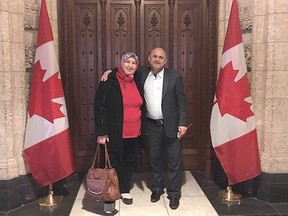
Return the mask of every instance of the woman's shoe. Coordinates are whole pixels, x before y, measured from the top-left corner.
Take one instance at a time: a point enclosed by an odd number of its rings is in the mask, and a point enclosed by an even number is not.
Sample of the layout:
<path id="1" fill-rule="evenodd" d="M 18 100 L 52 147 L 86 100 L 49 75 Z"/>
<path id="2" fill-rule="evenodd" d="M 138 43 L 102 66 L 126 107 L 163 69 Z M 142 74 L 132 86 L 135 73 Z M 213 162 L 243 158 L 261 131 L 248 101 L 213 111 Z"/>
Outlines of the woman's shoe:
<path id="1" fill-rule="evenodd" d="M 127 205 L 129 205 L 133 204 L 133 199 L 131 195 L 129 194 L 131 193 L 121 193 L 121 198 L 123 203 Z"/>
<path id="2" fill-rule="evenodd" d="M 115 202 L 111 203 L 104 203 L 104 212 L 110 214 L 108 213 L 113 213 L 115 209 Z"/>

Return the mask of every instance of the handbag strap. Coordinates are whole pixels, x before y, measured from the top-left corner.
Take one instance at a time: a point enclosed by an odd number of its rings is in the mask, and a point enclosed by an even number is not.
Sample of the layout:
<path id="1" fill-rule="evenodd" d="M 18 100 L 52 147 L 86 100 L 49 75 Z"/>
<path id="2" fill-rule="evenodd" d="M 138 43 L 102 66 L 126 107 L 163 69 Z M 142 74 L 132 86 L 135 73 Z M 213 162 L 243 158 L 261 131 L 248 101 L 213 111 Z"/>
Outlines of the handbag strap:
<path id="1" fill-rule="evenodd" d="M 95 153 L 92 164 L 91 168 L 95 168 L 95 165 L 97 159 L 97 167 L 99 167 L 100 157 L 100 145 L 103 145 L 101 144 L 97 144 L 96 150 Z M 107 147 L 107 143 L 104 143 L 106 144 L 102 144 L 104 145 L 105 161 L 105 168 L 112 168 L 109 156 Z"/>
<path id="2" fill-rule="evenodd" d="M 99 162 L 100 154 L 99 144 L 97 144 L 96 149 L 93 160 L 91 167 L 91 168 L 95 168 L 96 159 L 98 159 L 97 162 L 97 168 L 99 166 Z"/>
<path id="3" fill-rule="evenodd" d="M 108 151 L 106 142 L 104 145 L 105 145 L 105 168 L 112 168 L 110 160 Z"/>

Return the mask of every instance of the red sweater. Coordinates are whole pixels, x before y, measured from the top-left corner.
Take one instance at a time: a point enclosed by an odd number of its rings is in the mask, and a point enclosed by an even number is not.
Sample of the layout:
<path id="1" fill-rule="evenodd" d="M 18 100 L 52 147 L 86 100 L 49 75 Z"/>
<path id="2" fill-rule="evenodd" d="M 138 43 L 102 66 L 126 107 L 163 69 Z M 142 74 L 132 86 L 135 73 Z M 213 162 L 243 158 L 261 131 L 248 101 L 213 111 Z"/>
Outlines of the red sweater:
<path id="1" fill-rule="evenodd" d="M 118 82 L 119 82 L 122 94 L 124 110 L 123 129 L 122 137 L 125 138 L 133 138 L 137 137 L 141 135 L 141 106 L 143 102 L 134 80 L 132 77 L 128 77 L 128 79 L 127 79 L 120 75 L 121 76 L 117 76 Z"/>

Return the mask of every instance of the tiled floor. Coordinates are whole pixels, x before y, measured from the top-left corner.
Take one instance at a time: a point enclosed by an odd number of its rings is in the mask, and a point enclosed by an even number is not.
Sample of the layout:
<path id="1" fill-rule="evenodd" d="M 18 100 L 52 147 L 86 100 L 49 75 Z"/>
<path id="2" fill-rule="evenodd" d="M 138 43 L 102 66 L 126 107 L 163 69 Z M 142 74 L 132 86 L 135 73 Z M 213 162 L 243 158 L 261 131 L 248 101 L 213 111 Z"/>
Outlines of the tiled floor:
<path id="1" fill-rule="evenodd" d="M 147 216 L 145 215 L 154 216 L 172 216 L 176 215 L 181 216 L 199 215 L 204 216 L 211 216 L 218 215 L 212 206 L 199 186 L 194 178 L 189 171 L 183 172 L 183 178 L 182 195 L 179 208 L 176 210 L 171 210 L 169 207 L 169 201 L 166 194 L 163 194 L 161 198 L 158 202 L 154 203 L 150 203 L 150 197 L 151 193 L 149 183 L 149 174 L 147 173 L 136 174 L 133 179 L 134 185 L 131 191 L 134 201 L 133 205 L 125 205 L 122 201 L 118 200 L 115 208 L 116 210 L 115 215 L 118 216 Z M 86 216 L 103 215 L 103 202 L 96 202 L 92 200 L 83 200 L 85 189 L 83 185 L 81 185 L 79 192 L 77 196 L 71 212 L 69 216 Z"/>
<path id="2" fill-rule="evenodd" d="M 134 178 L 135 184 L 131 192 L 134 198 L 134 204 L 131 206 L 126 206 L 119 200 L 116 207 L 117 211 L 116 216 L 139 216 L 143 215 L 148 216 L 175 216 L 200 216 L 204 215 L 237 216 L 288 216 L 288 203 L 267 203 L 251 197 L 242 197 L 240 205 L 226 205 L 217 194 L 221 190 L 211 181 L 206 180 L 204 174 L 199 171 L 193 171 L 192 175 L 186 171 L 182 189 L 183 196 L 180 201 L 180 207 L 176 210 L 172 210 L 168 207 L 168 199 L 163 194 L 161 200 L 156 203 L 150 203 L 150 194 L 148 177 L 148 173 L 135 173 Z M 86 216 L 103 215 L 103 206 L 101 202 L 97 203 L 89 201 L 82 201 L 84 194 L 84 189 L 82 185 L 83 176 L 74 173 L 65 184 L 65 189 L 60 192 L 65 195 L 64 200 L 58 205 L 54 207 L 40 207 L 36 201 L 9 212 L 0 212 L 0 216 Z"/>
<path id="3" fill-rule="evenodd" d="M 288 203 L 268 203 L 257 199 L 252 197 L 242 196 L 240 200 L 240 205 L 228 205 L 222 201 L 218 194 L 221 190 L 211 181 L 206 180 L 203 173 L 198 171 L 193 171 L 192 173 L 194 177 L 205 194 L 217 212 L 221 216 L 288 216 Z"/>

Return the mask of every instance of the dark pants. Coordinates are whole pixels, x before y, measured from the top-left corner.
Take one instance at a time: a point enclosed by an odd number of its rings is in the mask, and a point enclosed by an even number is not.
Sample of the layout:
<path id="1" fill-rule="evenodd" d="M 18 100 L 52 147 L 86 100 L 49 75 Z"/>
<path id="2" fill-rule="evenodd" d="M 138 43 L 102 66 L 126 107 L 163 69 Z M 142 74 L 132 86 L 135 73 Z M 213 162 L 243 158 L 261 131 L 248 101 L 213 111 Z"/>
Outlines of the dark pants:
<path id="1" fill-rule="evenodd" d="M 132 175 L 134 171 L 135 162 L 138 146 L 139 148 L 139 138 L 131 138 L 129 139 L 124 139 L 124 149 L 122 157 L 122 162 L 120 166 L 120 173 L 119 178 L 120 192 L 123 193 L 129 193 L 131 188 L 131 183 Z"/>
<path id="2" fill-rule="evenodd" d="M 109 153 L 110 162 L 112 167 L 115 168 L 118 177 L 119 183 L 120 193 L 129 193 L 131 188 L 131 185 L 132 175 L 134 171 L 134 167 L 138 146 L 139 148 L 139 137 L 135 138 L 133 138 L 123 139 L 123 150 L 122 154 L 118 152 L 116 153 Z M 115 202 L 113 201 L 105 201 L 106 204 L 113 203 Z M 104 158 L 102 158 L 102 161 L 104 161 Z"/>
<path id="3" fill-rule="evenodd" d="M 151 167 L 152 181 L 153 191 L 162 191 L 164 188 L 164 181 L 165 167 L 167 164 L 167 174 L 169 182 L 168 181 L 167 190 L 168 198 L 174 197 L 180 199 L 181 195 L 182 173 L 182 147 L 180 142 L 178 138 L 168 138 L 165 134 L 163 126 L 158 126 L 150 122 L 147 122 L 147 131 L 149 151 L 149 158 Z M 166 157 L 167 163 L 165 160 Z"/>
<path id="4" fill-rule="evenodd" d="M 123 139 L 123 149 L 122 153 L 117 152 L 116 154 L 110 154 L 110 159 L 112 167 L 114 167 L 117 173 L 119 182 L 120 192 L 121 193 L 129 193 L 131 188 L 131 181 L 134 170 L 135 161 L 138 147 L 139 147 L 139 138 L 126 138 L 128 139 Z"/>

